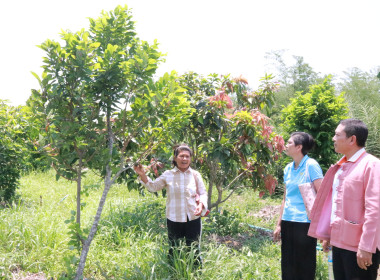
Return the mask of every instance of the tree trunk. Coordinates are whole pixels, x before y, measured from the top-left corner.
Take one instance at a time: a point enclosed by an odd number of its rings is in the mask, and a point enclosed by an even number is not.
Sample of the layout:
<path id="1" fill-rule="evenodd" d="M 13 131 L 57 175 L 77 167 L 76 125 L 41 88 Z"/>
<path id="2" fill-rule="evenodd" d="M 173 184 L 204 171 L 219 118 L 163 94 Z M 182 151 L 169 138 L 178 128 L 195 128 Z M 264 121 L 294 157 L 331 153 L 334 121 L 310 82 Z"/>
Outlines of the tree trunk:
<path id="1" fill-rule="evenodd" d="M 112 131 L 110 114 L 111 110 L 109 105 L 108 107 L 107 114 L 107 124 L 108 142 L 109 156 L 108 163 L 106 167 L 105 185 L 102 196 L 100 200 L 96 215 L 94 220 L 89 234 L 87 238 L 84 242 L 78 266 L 76 275 L 74 280 L 81 280 L 83 277 L 83 273 L 88 253 L 91 243 L 97 231 L 97 229 L 100 219 L 101 215 L 106 199 L 108 193 L 112 184 L 111 176 L 112 174 L 111 166 L 113 145 L 113 135 Z"/>
<path id="2" fill-rule="evenodd" d="M 211 200 L 213 191 L 213 187 L 215 183 L 216 177 L 216 170 L 217 170 L 213 162 L 208 162 L 209 173 L 209 179 L 208 196 L 208 207 L 210 211 L 214 206 Z"/>
<path id="3" fill-rule="evenodd" d="M 211 196 L 212 198 L 213 187 L 212 182 L 209 182 L 208 193 L 208 209 L 210 210 L 212 209 Z"/>
<path id="4" fill-rule="evenodd" d="M 81 223 L 81 185 L 82 161 L 82 157 L 79 157 L 78 171 L 77 174 L 77 209 L 76 218 L 76 222 L 79 226 L 80 229 Z"/>
<path id="5" fill-rule="evenodd" d="M 217 210 L 218 208 L 218 207 L 222 200 L 223 189 L 221 185 L 222 184 L 217 184 L 216 189 L 217 187 L 218 194 L 218 198 L 216 202 L 215 201 L 216 207 Z"/>
<path id="6" fill-rule="evenodd" d="M 101 198 L 99 204 L 95 218 L 89 234 L 87 239 L 85 240 L 81 253 L 80 260 L 78 266 L 76 275 L 75 280 L 79 280 L 83 278 L 83 273 L 89 249 L 92 241 L 97 231 L 97 229 L 100 219 L 101 215 L 106 199 L 108 193 L 112 184 L 111 179 L 111 169 L 109 165 L 107 167 L 105 182 L 105 187 Z"/>

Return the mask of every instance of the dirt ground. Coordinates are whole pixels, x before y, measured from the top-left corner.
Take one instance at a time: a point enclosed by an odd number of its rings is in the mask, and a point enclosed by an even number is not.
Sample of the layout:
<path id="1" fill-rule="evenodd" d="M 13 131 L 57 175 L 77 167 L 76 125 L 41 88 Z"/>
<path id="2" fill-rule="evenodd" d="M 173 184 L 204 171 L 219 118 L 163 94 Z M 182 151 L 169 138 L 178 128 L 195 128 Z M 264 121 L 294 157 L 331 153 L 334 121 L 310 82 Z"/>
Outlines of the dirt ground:
<path id="1" fill-rule="evenodd" d="M 208 240 L 215 242 L 219 244 L 224 244 L 229 247 L 237 250 L 241 249 L 245 241 L 258 235 L 262 237 L 268 238 L 272 238 L 272 234 L 271 229 L 266 229 L 249 225 L 252 230 L 248 232 L 234 236 L 219 236 L 215 234 L 211 234 L 208 238 Z M 279 215 L 280 206 L 265 206 L 258 212 L 247 214 L 249 215 L 262 218 L 262 220 L 267 221 L 271 220 Z"/>
<path id="2" fill-rule="evenodd" d="M 44 274 L 45 273 L 35 273 L 37 274 L 26 273 L 28 274 L 24 276 L 19 273 L 13 273 L 12 276 L 12 280 L 47 280 L 47 279 Z"/>

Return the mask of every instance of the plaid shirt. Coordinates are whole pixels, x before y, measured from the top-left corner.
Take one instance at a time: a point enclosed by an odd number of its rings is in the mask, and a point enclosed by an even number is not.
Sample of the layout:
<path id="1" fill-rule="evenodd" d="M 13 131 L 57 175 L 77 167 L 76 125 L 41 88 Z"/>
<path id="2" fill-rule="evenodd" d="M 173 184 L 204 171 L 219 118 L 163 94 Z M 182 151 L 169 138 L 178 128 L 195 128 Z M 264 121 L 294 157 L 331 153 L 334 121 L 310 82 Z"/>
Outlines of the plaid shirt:
<path id="1" fill-rule="evenodd" d="M 153 181 L 148 176 L 148 181 L 146 184 L 141 181 L 144 186 L 151 192 L 156 192 L 165 188 L 167 189 L 166 212 L 166 217 L 173 222 L 187 222 L 187 218 L 190 220 L 194 220 L 200 217 L 193 215 L 197 205 L 196 197 L 197 193 L 206 210 L 207 208 L 207 193 L 200 173 L 194 170 L 189 167 L 185 172 L 180 171 L 176 166 L 173 169 L 165 171 L 162 175 Z"/>

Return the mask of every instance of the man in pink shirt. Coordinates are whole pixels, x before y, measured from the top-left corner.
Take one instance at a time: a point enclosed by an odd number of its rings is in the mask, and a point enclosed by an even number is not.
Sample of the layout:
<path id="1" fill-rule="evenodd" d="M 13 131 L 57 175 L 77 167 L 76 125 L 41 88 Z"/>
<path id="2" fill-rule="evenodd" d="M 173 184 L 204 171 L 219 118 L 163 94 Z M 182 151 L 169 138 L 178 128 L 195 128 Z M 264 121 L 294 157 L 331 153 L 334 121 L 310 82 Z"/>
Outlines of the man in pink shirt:
<path id="1" fill-rule="evenodd" d="M 333 138 L 335 151 L 343 155 L 339 162 L 331 167 L 327 172 L 323 180 L 310 216 L 311 222 L 308 235 L 323 240 L 324 250 L 331 244 L 333 252 L 333 267 L 335 280 L 361 279 L 366 280 L 376 280 L 380 254 L 379 250 L 380 246 L 380 160 L 366 152 L 364 148 L 368 133 L 368 129 L 362 121 L 354 119 L 347 119 L 341 121 L 336 130 Z"/>

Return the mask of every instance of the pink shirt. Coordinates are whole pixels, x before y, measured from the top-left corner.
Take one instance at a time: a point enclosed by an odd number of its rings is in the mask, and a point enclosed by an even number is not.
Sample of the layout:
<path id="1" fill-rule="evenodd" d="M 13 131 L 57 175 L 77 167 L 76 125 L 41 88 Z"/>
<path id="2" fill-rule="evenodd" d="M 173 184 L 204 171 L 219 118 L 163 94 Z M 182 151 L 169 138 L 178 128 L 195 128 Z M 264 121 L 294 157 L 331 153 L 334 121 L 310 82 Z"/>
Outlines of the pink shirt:
<path id="1" fill-rule="evenodd" d="M 167 189 L 166 212 L 166 217 L 173 222 L 186 222 L 188 217 L 189 220 L 194 220 L 200 217 L 193 215 L 197 205 L 196 200 L 197 193 L 199 196 L 200 200 L 203 204 L 205 209 L 207 209 L 207 193 L 200 173 L 190 168 L 189 168 L 184 172 L 180 171 L 176 166 L 173 169 L 165 171 L 162 175 L 153 181 L 148 176 L 148 181 L 145 185 L 149 191 L 156 192 L 165 188 Z"/>
<path id="2" fill-rule="evenodd" d="M 332 205 L 331 218 L 331 222 L 335 221 L 336 216 L 335 212 L 336 212 L 337 205 L 336 200 L 338 192 L 337 191 L 338 187 L 340 184 L 340 179 L 339 181 L 340 176 L 343 171 L 343 165 L 348 161 L 352 162 L 356 162 L 359 158 L 365 151 L 365 148 L 361 148 L 363 149 L 358 150 L 355 154 L 348 159 L 345 156 L 340 159 L 338 163 L 337 163 L 340 167 L 334 177 L 333 187 L 332 192 Z"/>
<path id="3" fill-rule="evenodd" d="M 323 180 L 311 213 L 311 222 L 308 234 L 318 239 L 329 240 L 333 246 L 352 251 L 356 251 L 360 249 L 368 252 L 375 253 L 377 248 L 380 248 L 380 160 L 373 156 L 365 152 L 354 162 L 349 161 L 342 165 L 342 172 L 339 176 L 339 184 L 337 188 L 335 218 L 331 225 L 332 188 L 334 177 L 340 167 L 339 165 L 332 166 L 327 172 Z"/>

